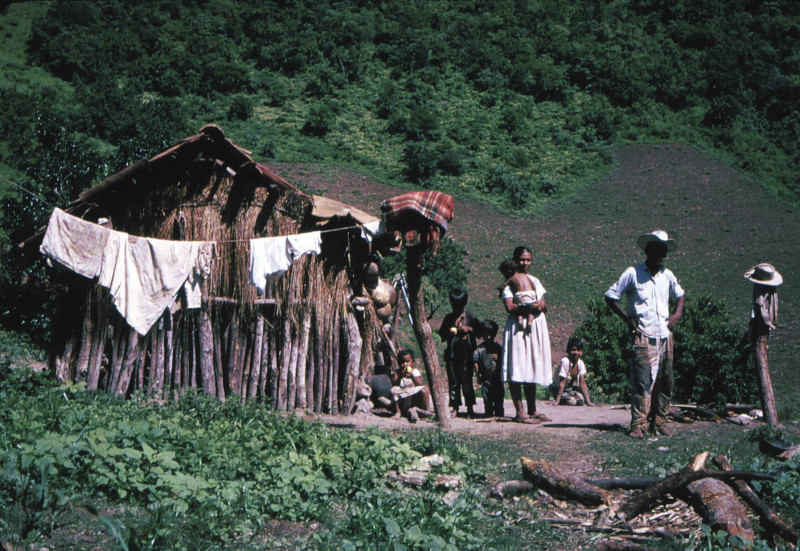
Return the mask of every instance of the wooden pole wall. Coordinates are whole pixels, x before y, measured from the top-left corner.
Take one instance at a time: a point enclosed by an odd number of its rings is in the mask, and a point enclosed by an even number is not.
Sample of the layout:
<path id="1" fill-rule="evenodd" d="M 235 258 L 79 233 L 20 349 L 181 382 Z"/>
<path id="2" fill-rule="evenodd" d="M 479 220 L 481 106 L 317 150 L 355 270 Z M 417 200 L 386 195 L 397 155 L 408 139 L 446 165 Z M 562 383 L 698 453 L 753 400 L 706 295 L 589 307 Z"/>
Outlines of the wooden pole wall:
<path id="1" fill-rule="evenodd" d="M 245 307 L 233 301 L 204 301 L 201 309 L 187 310 L 178 302 L 172 310 L 166 312 L 146 335 L 140 335 L 128 325 L 115 309 L 107 292 L 94 287 L 85 290 L 84 308 L 76 310 L 71 332 L 64 340 L 63 348 L 53 356 L 58 376 L 70 381 L 86 381 L 89 386 L 121 396 L 138 393 L 157 401 L 169 399 L 193 389 L 224 400 L 234 394 L 244 400 L 268 401 L 277 410 L 301 409 L 318 413 L 348 413 L 354 405 L 356 383 L 359 377 L 371 372 L 377 331 L 371 324 L 378 323 L 376 316 L 357 317 L 349 304 L 350 290 L 346 274 L 324 275 L 321 261 L 315 259 L 294 263 L 302 269 L 286 276 L 284 298 Z"/>

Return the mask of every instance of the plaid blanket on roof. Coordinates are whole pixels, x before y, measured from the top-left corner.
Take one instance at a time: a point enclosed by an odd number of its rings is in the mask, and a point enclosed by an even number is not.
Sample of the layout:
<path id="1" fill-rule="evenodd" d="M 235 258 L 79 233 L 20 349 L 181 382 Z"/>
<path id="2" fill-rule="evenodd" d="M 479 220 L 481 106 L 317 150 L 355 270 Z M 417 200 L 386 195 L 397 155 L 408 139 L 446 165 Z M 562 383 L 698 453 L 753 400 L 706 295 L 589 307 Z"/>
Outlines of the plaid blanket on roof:
<path id="1" fill-rule="evenodd" d="M 412 212 L 420 214 L 429 220 L 439 225 L 446 231 L 448 227 L 448 223 L 453 217 L 453 208 L 454 204 L 452 196 L 438 191 L 421 191 L 408 193 L 394 197 L 383 202 L 380 208 L 383 213 L 387 226 L 392 227 L 400 220 Z"/>

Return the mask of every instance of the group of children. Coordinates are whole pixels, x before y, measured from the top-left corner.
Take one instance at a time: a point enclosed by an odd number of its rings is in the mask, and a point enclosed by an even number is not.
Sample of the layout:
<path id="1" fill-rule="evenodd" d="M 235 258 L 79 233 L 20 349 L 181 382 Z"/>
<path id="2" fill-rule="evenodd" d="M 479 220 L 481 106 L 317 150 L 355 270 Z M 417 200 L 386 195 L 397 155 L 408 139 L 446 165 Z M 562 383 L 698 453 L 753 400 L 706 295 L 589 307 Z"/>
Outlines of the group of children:
<path id="1" fill-rule="evenodd" d="M 446 343 L 445 362 L 449 386 L 449 403 L 451 416 L 457 416 L 461 405 L 466 405 L 468 417 L 474 417 L 476 401 L 473 379 L 476 374 L 483 400 L 485 417 L 504 417 L 505 392 L 502 369 L 503 347 L 496 341 L 499 325 L 491 320 L 481 321 L 467 310 L 468 294 L 465 290 L 455 289 L 449 295 L 451 310 L 444 318 L 437 334 Z M 414 366 L 413 351 L 406 349 L 398 354 L 399 371 L 392 376 L 392 393 L 395 404 L 395 416 L 405 415 L 413 422 L 424 416 L 432 415 L 431 397 L 419 371 Z M 584 343 L 574 336 L 568 342 L 565 356 L 560 363 L 557 376 L 550 388 L 555 404 L 593 406 L 585 380 L 586 368 L 582 358 Z M 499 269 L 505 279 L 500 289 L 507 287 L 512 291 L 515 304 L 532 305 L 537 301 L 536 293 L 527 277 L 520 273 L 515 260 L 509 259 L 500 264 Z M 533 314 L 519 317 L 518 322 L 528 333 L 533 322 Z"/>

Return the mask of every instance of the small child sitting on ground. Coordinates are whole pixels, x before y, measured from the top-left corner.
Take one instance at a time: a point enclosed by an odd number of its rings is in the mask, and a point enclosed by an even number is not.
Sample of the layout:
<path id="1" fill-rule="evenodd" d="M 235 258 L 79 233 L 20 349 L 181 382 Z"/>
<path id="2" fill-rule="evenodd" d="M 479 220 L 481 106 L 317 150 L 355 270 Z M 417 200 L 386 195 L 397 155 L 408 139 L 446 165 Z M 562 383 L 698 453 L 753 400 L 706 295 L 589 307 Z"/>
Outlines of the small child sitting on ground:
<path id="1" fill-rule="evenodd" d="M 498 332 L 498 324 L 491 320 L 484 320 L 481 324 L 480 331 L 483 341 L 476 349 L 473 355 L 474 368 L 480 384 L 484 403 L 485 417 L 504 417 L 504 388 L 501 369 L 502 346 L 494 340 Z"/>
<path id="2" fill-rule="evenodd" d="M 580 338 L 570 337 L 567 346 L 567 356 L 561 359 L 558 376 L 558 382 L 554 381 L 550 388 L 555 398 L 554 405 L 586 405 L 593 408 L 596 404 L 591 401 L 585 379 L 587 371 L 584 363 L 581 357 L 583 353 L 584 343 Z"/>
<path id="3" fill-rule="evenodd" d="M 391 392 L 395 406 L 394 418 L 398 419 L 403 415 L 407 416 L 410 422 L 415 423 L 422 417 L 433 417 L 429 391 L 423 380 L 421 373 L 414 365 L 414 353 L 409 349 L 403 349 L 398 354 L 398 371 L 393 374 Z"/>
<path id="4" fill-rule="evenodd" d="M 515 260 L 511 259 L 506 259 L 500 265 L 498 269 L 506 280 L 498 289 L 502 292 L 502 289 L 508 286 L 513 294 L 513 298 L 514 304 L 521 306 L 530 306 L 535 307 L 538 302 L 538 297 L 530 279 L 526 274 L 518 271 L 518 266 Z M 527 316 L 519 315 L 518 320 L 519 324 L 523 327 L 526 333 L 530 334 L 535 315 L 530 311 Z"/>

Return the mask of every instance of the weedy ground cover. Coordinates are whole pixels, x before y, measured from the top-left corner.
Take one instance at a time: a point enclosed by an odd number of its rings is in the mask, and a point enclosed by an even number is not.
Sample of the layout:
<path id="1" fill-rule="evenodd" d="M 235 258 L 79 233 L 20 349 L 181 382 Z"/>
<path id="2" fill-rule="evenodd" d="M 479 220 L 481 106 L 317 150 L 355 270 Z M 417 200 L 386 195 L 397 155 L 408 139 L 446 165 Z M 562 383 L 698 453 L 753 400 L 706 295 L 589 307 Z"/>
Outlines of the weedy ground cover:
<path id="1" fill-rule="evenodd" d="M 780 466 L 758 457 L 756 441 L 744 439 L 741 428 L 715 424 L 676 436 L 668 445 L 647 442 L 634 448 L 623 432 L 596 433 L 585 439 L 542 445 L 542 438 L 484 438 L 429 429 L 398 431 L 332 429 L 320 423 L 272 413 L 264 404 L 245 404 L 188 395 L 170 404 L 157 405 L 144 399 L 123 401 L 75 386 L 59 386 L 47 376 L 4 366 L 0 375 L 0 420 L 5 430 L 0 437 L 0 528 L 5 546 L 15 549 L 34 544 L 69 549 L 281 549 L 537 549 L 574 548 L 587 543 L 586 536 L 519 519 L 539 515 L 532 500 L 500 502 L 486 497 L 487 488 L 499 481 L 520 477 L 518 458 L 522 455 L 540 457 L 569 469 L 578 457 L 611 475 L 662 475 L 681 466 L 704 448 L 727 455 L 736 466 L 779 473 L 778 480 L 758 488 L 793 519 L 800 517 L 800 477 L 794 464 Z M 428 484 L 414 490 L 386 480 L 387 471 L 407 469 L 423 455 L 440 453 L 446 460 L 437 472 L 461 475 L 465 483 L 452 506 L 442 502 L 443 492 Z M 690 543 L 710 549 L 725 549 L 719 534 L 707 533 L 704 540 Z"/>

